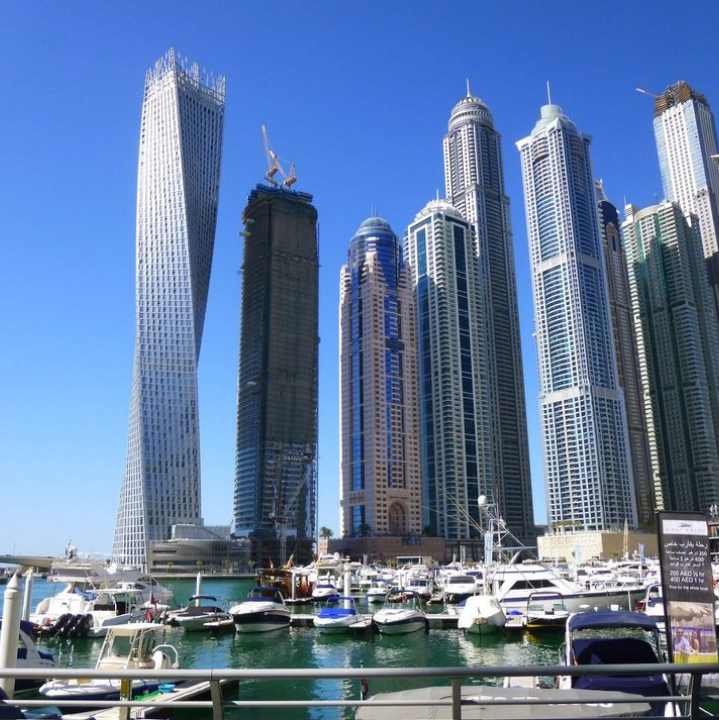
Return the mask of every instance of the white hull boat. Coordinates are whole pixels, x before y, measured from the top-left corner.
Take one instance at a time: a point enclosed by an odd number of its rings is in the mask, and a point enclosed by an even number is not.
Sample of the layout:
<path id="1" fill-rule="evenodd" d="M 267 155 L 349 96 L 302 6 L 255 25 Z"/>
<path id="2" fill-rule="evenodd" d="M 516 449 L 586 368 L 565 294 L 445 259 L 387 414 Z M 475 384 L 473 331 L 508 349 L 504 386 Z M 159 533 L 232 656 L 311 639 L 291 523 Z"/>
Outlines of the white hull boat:
<path id="1" fill-rule="evenodd" d="M 42 669 L 48 670 L 48 676 L 57 667 L 52 654 L 37 647 L 33 639 L 34 625 L 30 621 L 20 621 L 16 664 L 16 668 L 29 670 Z M 37 690 L 43 683 L 43 679 L 15 679 L 14 691 L 20 694 Z M 2 630 L 2 621 L 0 617 L 0 635 Z"/>
<path id="2" fill-rule="evenodd" d="M 169 614 L 166 624 L 176 627 L 181 627 L 187 632 L 196 632 L 200 631 L 207 632 L 211 629 L 207 623 L 215 623 L 231 619 L 231 615 L 223 608 L 217 604 L 217 598 L 210 596 L 197 595 L 189 597 L 187 606 L 178 611 Z"/>
<path id="3" fill-rule="evenodd" d="M 467 598 L 461 608 L 457 624 L 458 629 L 464 630 L 468 634 L 488 635 L 497 633 L 503 629 L 506 623 L 506 616 L 497 598 L 491 595 L 474 595 Z"/>
<path id="4" fill-rule="evenodd" d="M 259 586 L 252 589 L 244 601 L 230 608 L 229 612 L 233 619 L 236 631 L 240 633 L 249 633 L 266 632 L 289 627 L 291 620 L 291 611 L 286 605 L 282 594 L 277 588 Z"/>
<path id="5" fill-rule="evenodd" d="M 399 596 L 399 603 L 396 594 L 388 594 L 382 608 L 373 615 L 373 622 L 381 634 L 392 635 L 405 634 L 426 629 L 427 625 L 426 614 L 422 611 L 420 597 L 412 591 L 403 591 Z"/>
<path id="6" fill-rule="evenodd" d="M 175 646 L 155 643 L 157 634 L 164 631 L 163 626 L 149 623 L 133 623 L 110 628 L 104 641 L 96 665 L 96 670 L 105 671 L 134 670 L 160 670 L 175 669 L 179 667 L 178 653 Z M 75 711 L 88 710 L 87 706 L 72 706 L 70 701 L 95 701 L 118 700 L 121 693 L 120 680 L 111 680 L 100 678 L 90 680 L 79 678 L 68 680 L 53 680 L 46 683 L 39 690 L 42 695 L 55 703 L 63 703 L 62 708 L 64 714 Z M 151 679 L 138 679 L 131 682 L 131 694 L 133 698 L 137 695 L 154 691 L 160 686 L 160 681 Z"/>
<path id="7" fill-rule="evenodd" d="M 334 595 L 328 599 L 323 607 L 313 620 L 314 627 L 324 634 L 335 634 L 347 632 L 352 626 L 360 622 L 363 618 L 359 614 L 356 608 L 354 598 L 350 597 Z"/>

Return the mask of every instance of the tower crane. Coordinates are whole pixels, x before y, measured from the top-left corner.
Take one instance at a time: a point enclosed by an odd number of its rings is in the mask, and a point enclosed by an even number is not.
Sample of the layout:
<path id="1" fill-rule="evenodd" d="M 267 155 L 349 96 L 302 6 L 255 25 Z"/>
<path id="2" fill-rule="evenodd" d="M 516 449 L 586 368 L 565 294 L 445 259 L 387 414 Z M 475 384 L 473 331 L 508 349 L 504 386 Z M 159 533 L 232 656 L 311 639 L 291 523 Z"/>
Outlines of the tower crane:
<path id="1" fill-rule="evenodd" d="M 262 130 L 268 169 L 265 177 L 274 188 L 279 184 L 275 177 L 278 172 L 282 178 L 281 184 L 289 188 L 295 183 L 297 179 L 295 167 L 294 163 L 290 165 L 289 173 L 286 173 L 279 160 L 278 156 L 273 150 L 270 144 L 266 129 L 262 124 Z"/>

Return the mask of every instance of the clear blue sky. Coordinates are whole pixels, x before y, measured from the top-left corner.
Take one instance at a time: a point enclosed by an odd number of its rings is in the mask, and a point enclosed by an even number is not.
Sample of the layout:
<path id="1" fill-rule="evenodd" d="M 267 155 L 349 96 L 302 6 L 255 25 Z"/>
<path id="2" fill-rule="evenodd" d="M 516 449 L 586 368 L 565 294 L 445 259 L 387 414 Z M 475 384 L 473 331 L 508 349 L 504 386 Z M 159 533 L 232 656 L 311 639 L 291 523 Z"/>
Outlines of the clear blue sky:
<path id="1" fill-rule="evenodd" d="M 530 132 L 546 99 L 546 81 L 551 81 L 552 97 L 592 140 L 594 168 L 611 200 L 646 206 L 663 197 L 652 129 L 652 100 L 633 91 L 636 85 L 657 93 L 681 78 L 689 82 L 719 108 L 718 6 L 715 0 L 682 3 L 666 0 L 620 2 L 448 0 L 442 3 L 412 0 L 225 2 L 4 2 L 0 6 L 0 51 L 3 103 L 0 139 L 0 302 L 3 336 L 0 348 L 0 479 L 4 512 L 0 530 L 0 552 L 56 554 L 70 537 L 82 552 L 110 552 L 125 457 L 134 336 L 135 195 L 140 114 L 145 71 L 171 47 L 227 79 L 227 104 L 219 215 L 209 300 L 200 365 L 203 513 L 207 523 L 228 524 L 232 503 L 242 248 L 240 218 L 247 195 L 266 170 L 260 125 L 265 124 L 279 157 L 297 164 L 298 189 L 313 193 L 320 219 L 320 409 L 319 523 L 339 532 L 338 313 L 339 272 L 354 232 L 375 206 L 400 237 L 415 214 L 444 189 L 441 144 L 452 107 L 465 93 L 465 81 L 488 105 L 503 139 L 506 190 L 511 199 L 537 521 L 546 520 L 538 419 L 532 300 L 519 159 L 514 143 Z"/>

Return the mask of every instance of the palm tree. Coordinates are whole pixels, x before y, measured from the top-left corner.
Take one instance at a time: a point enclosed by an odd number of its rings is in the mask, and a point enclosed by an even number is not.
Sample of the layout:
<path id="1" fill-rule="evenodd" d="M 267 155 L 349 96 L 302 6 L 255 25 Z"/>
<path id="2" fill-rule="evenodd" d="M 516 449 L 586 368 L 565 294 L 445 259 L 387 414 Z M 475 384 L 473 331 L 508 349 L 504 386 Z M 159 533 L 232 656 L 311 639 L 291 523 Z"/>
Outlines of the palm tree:
<path id="1" fill-rule="evenodd" d="M 325 526 L 324 526 L 322 527 L 321 527 L 319 532 L 320 536 L 320 538 L 325 539 L 331 539 L 333 536 L 333 530 Z"/>

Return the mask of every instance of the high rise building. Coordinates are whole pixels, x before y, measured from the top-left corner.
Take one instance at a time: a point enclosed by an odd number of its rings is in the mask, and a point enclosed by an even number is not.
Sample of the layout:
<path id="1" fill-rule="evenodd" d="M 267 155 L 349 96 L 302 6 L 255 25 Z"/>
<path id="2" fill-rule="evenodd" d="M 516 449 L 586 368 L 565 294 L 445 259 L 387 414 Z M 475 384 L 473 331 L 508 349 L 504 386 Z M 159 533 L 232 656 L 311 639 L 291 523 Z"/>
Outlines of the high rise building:
<path id="1" fill-rule="evenodd" d="M 484 306 L 484 339 L 476 350 L 487 355 L 483 364 L 490 370 L 487 374 L 490 427 L 489 441 L 485 448 L 492 471 L 487 486 L 487 494 L 492 499 L 514 535 L 526 542 L 535 536 L 526 418 L 526 412 L 509 197 L 505 194 L 500 134 L 495 130 L 492 116 L 484 102 L 470 94 L 468 89 L 467 95 L 453 108 L 443 143 L 446 193 L 447 199 L 473 227 L 478 250 L 481 300 Z"/>
<path id="2" fill-rule="evenodd" d="M 602 182 L 596 181 L 599 223 L 608 288 L 609 307 L 616 352 L 619 384 L 624 391 L 635 497 L 639 527 L 645 529 L 653 529 L 655 506 L 649 440 L 643 405 L 643 391 L 629 285 L 628 269 L 624 247 L 620 231 L 621 227 L 618 209 L 606 198 Z"/>
<path id="3" fill-rule="evenodd" d="M 666 202 L 640 210 L 631 205 L 626 208 L 626 220 L 623 225 L 642 379 L 645 389 L 645 412 L 648 424 L 658 509 L 706 511 L 719 500 L 719 342 L 715 312 L 712 305 L 696 216 L 690 226 L 679 203 Z"/>
<path id="4" fill-rule="evenodd" d="M 233 536 L 251 538 L 253 559 L 261 563 L 284 561 L 286 555 L 294 554 L 296 562 L 310 562 L 314 555 L 313 544 L 316 532 L 317 480 L 318 330 L 318 248 L 317 215 L 311 195 L 282 187 L 258 185 L 251 193 L 243 214 L 245 244 L 243 266 L 236 458 L 233 518 Z"/>
<path id="5" fill-rule="evenodd" d="M 387 222 L 378 216 L 363 221 L 350 243 L 348 262 L 341 270 L 340 289 L 341 488 L 341 537 L 369 535 L 417 536 L 422 533 L 422 525 L 414 314 L 412 293 L 399 241 Z"/>
<path id="6" fill-rule="evenodd" d="M 687 218 L 694 214 L 698 219 L 706 262 L 716 310 L 719 312 L 719 167 L 711 160 L 718 152 L 716 130 L 713 115 L 704 95 L 695 91 L 684 80 L 668 87 L 655 101 L 653 122 L 665 198 L 669 201 L 678 203 Z"/>
<path id="7" fill-rule="evenodd" d="M 459 211 L 442 199 L 429 203 L 416 217 L 406 232 L 405 253 L 410 270 L 416 314 L 424 520 L 428 533 L 449 540 L 462 540 L 481 537 L 477 497 L 488 494 L 491 487 L 491 462 L 485 444 L 490 436 L 490 424 L 486 356 L 481 350 L 484 341 L 481 292 L 477 247 L 472 226 Z"/>
<path id="8" fill-rule="evenodd" d="M 540 393 L 540 410 L 550 526 L 557 528 L 570 526 L 583 530 L 609 530 L 637 524 L 623 391 L 618 384 L 615 353 L 598 221 L 594 182 L 589 149 L 590 139 L 581 133 L 557 105 L 548 104 L 541 108 L 541 117 L 528 137 L 517 143 L 521 158 L 528 234 L 532 267 Z"/>
<path id="9" fill-rule="evenodd" d="M 141 124 L 138 179 L 136 257 L 136 322 L 134 368 L 131 396 L 127 462 L 121 491 L 112 553 L 115 561 L 145 565 L 149 542 L 170 539 L 172 524 L 201 524 L 200 454 L 197 373 L 215 237 L 225 108 L 225 79 L 204 73 L 171 50 L 146 75 Z"/>

